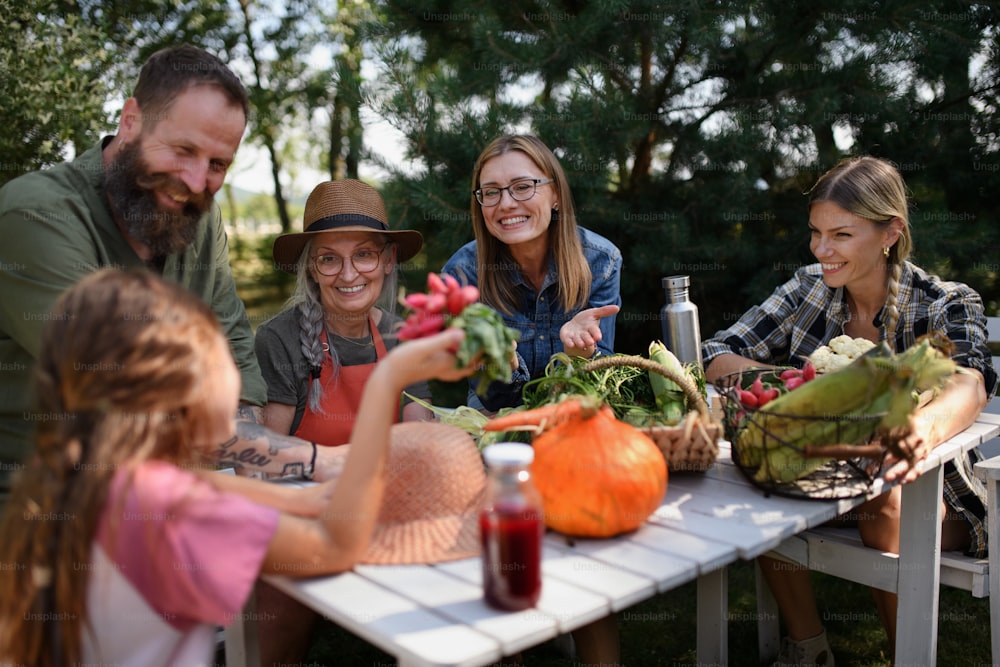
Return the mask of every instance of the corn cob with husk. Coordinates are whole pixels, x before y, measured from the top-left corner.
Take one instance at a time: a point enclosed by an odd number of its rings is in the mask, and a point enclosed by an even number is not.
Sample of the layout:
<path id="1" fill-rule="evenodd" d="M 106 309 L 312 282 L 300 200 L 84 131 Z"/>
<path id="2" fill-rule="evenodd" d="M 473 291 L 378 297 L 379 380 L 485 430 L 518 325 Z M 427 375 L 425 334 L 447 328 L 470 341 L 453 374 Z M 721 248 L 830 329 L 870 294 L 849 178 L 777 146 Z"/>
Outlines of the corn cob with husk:
<path id="1" fill-rule="evenodd" d="M 647 370 L 648 377 L 654 393 L 656 405 L 663 415 L 663 422 L 669 424 L 676 424 L 680 422 L 686 411 L 686 402 L 684 393 L 678 384 L 669 379 L 660 373 L 653 370 Z M 659 341 L 652 341 L 649 346 L 649 358 L 681 377 L 686 377 L 686 371 L 678 359 Z"/>
<path id="2" fill-rule="evenodd" d="M 792 391 L 778 397 L 756 412 L 737 436 L 734 443 L 742 464 L 749 467 L 758 466 L 755 477 L 758 481 L 789 482 L 805 476 L 822 466 L 830 459 L 880 455 L 883 446 L 901 459 L 910 459 L 912 453 L 900 450 L 900 442 L 909 434 L 909 418 L 916 407 L 915 393 L 941 387 L 956 370 L 956 365 L 934 345 L 941 345 L 926 337 L 900 355 L 892 355 L 884 343 L 840 370 L 822 375 Z M 863 447 L 874 435 L 879 439 L 878 443 Z"/>

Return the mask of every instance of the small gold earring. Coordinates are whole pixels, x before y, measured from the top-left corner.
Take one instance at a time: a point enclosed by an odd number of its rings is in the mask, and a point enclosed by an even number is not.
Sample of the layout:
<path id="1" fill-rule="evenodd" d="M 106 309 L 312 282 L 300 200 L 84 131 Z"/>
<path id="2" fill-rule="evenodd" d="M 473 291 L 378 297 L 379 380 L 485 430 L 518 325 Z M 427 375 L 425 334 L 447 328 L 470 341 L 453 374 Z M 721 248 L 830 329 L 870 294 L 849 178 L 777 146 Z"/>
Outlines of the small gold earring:
<path id="1" fill-rule="evenodd" d="M 890 248 L 888 247 L 884 247 L 883 250 L 883 255 L 887 258 L 889 257 L 890 253 Z"/>

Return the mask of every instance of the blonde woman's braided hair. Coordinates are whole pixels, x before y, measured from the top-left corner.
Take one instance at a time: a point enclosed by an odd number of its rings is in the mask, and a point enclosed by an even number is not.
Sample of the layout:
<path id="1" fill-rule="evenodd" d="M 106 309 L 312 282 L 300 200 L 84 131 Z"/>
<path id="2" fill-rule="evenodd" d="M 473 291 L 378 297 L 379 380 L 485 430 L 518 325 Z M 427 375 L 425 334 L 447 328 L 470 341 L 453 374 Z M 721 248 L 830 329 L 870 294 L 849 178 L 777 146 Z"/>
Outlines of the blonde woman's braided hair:
<path id="1" fill-rule="evenodd" d="M 896 330 L 900 316 L 899 287 L 903 266 L 912 253 L 912 239 L 908 215 L 908 200 L 905 184 L 897 169 L 887 161 L 868 156 L 845 158 L 820 178 L 810 192 L 809 205 L 827 200 L 853 214 L 871 221 L 881 228 L 888 228 L 894 218 L 902 221 L 902 229 L 896 242 L 888 248 L 887 263 L 887 293 L 884 322 L 886 333 L 886 343 L 895 351 Z"/>

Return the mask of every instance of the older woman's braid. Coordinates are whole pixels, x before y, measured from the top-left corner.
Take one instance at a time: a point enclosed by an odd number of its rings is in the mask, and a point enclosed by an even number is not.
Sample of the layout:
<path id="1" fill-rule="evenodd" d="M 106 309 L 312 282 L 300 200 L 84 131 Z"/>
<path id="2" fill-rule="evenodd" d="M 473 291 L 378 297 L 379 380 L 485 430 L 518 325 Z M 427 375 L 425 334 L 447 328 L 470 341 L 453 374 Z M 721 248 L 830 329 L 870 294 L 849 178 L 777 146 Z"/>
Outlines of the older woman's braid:
<path id="1" fill-rule="evenodd" d="M 308 397 L 310 408 L 316 412 L 321 412 L 322 385 L 320 381 L 320 369 L 324 360 L 324 352 L 321 340 L 324 319 L 322 305 L 316 300 L 307 299 L 299 303 L 297 307 L 301 315 L 299 319 L 300 329 L 299 337 L 301 350 L 305 359 L 310 365 Z"/>
<path id="2" fill-rule="evenodd" d="M 303 249 L 296 271 L 296 284 L 286 306 L 295 306 L 300 314 L 299 321 L 299 338 L 300 348 L 305 360 L 311 366 L 307 378 L 309 407 L 316 412 L 321 412 L 322 386 L 319 378 L 325 352 L 321 339 L 324 326 L 324 313 L 319 294 L 319 287 L 310 274 L 309 258 L 311 254 L 312 241 Z"/>

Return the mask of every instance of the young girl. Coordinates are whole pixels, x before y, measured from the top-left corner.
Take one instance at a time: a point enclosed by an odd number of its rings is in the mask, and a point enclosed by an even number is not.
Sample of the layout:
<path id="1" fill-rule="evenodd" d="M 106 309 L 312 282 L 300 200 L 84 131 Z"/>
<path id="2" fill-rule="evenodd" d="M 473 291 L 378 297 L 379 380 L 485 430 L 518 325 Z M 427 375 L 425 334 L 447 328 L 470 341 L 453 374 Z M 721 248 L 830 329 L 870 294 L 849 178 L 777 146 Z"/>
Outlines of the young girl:
<path id="1" fill-rule="evenodd" d="M 38 454 L 16 487 L 0 529 L 0 663 L 51 666 L 79 663 L 133 665 L 204 664 L 214 649 L 214 627 L 233 621 L 261 571 L 305 577 L 350 569 L 365 549 L 377 518 L 383 491 L 383 468 L 395 406 L 386 396 L 397 396 L 405 385 L 433 376 L 452 381 L 467 376 L 471 369 L 456 370 L 453 351 L 463 334 L 453 330 L 397 348 L 380 363 L 367 383 L 352 440 L 366 445 L 352 448 L 337 482 L 298 490 L 216 472 L 201 465 L 234 436 L 240 380 L 226 342 L 211 311 L 195 296 L 148 273 L 102 270 L 82 280 L 59 300 L 45 330 L 37 374 L 42 416 L 37 433 Z"/>
<path id="2" fill-rule="evenodd" d="M 986 321 L 981 296 L 964 284 L 939 280 L 908 261 L 912 246 L 905 185 L 898 171 L 889 163 L 869 156 L 844 160 L 820 178 L 809 195 L 810 250 L 819 262 L 802 268 L 762 304 L 750 309 L 732 327 L 717 333 L 702 346 L 708 381 L 748 367 L 780 363 L 798 363 L 821 345 L 842 334 L 875 342 L 884 341 L 897 352 L 912 346 L 920 335 L 941 331 L 955 344 L 954 361 L 966 371 L 953 377 L 937 396 L 912 415 L 912 433 L 901 443 L 921 461 L 933 447 L 965 429 L 977 417 L 996 388 L 997 378 L 986 343 Z M 784 616 L 789 635 L 776 665 L 835 665 L 815 603 L 808 571 L 789 569 L 771 558 L 761 557 L 759 563 Z M 982 486 L 972 481 L 972 460 L 962 460 L 946 466 L 942 550 L 959 549 L 982 558 L 986 548 Z M 865 545 L 896 554 L 899 549 L 900 487 L 863 504 L 854 513 Z M 879 616 L 895 649 L 896 595 L 873 588 Z M 913 481 L 919 474 L 917 468 L 890 458 L 884 475 L 887 480 Z"/>

